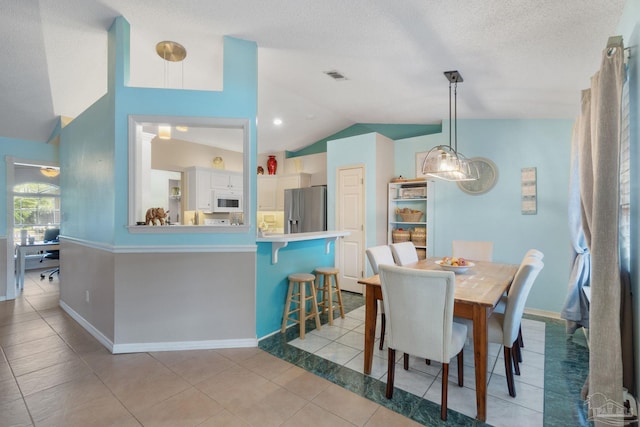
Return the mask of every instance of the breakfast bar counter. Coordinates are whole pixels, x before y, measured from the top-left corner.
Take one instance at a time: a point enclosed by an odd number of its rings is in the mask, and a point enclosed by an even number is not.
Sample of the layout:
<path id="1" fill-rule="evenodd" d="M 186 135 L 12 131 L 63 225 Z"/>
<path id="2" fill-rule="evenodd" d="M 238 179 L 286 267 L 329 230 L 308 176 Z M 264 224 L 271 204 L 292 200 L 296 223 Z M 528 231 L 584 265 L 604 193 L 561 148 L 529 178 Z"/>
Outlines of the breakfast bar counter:
<path id="1" fill-rule="evenodd" d="M 264 235 L 256 238 L 257 246 L 256 309 L 256 326 L 257 338 L 260 339 L 280 331 L 288 284 L 287 278 L 290 273 L 306 273 L 313 274 L 317 267 L 333 267 L 335 263 L 335 241 L 341 237 L 350 233 L 342 231 L 324 231 L 292 234 L 276 234 Z"/>
<path id="2" fill-rule="evenodd" d="M 292 233 L 293 234 L 264 234 L 256 238 L 256 242 L 261 243 L 270 242 L 272 247 L 272 263 L 275 264 L 278 262 L 278 253 L 280 249 L 287 246 L 291 242 L 307 241 L 310 240 L 324 239 L 326 247 L 325 251 L 328 255 L 330 251 L 330 244 L 339 238 L 351 234 L 347 231 L 320 231 L 318 232 Z"/>

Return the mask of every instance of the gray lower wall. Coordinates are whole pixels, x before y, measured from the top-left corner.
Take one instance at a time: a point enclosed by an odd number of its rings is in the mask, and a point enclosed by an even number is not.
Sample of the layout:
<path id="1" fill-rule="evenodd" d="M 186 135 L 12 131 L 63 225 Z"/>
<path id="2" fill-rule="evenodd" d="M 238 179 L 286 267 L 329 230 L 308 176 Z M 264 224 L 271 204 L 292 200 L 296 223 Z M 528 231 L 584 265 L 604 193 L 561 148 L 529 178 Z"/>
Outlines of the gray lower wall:
<path id="1" fill-rule="evenodd" d="M 256 252 L 240 252 L 226 253 L 215 252 L 209 253 L 116 254 L 116 340 L 118 344 L 145 342 L 171 342 L 256 339 L 256 327 L 255 274 Z"/>
<path id="2" fill-rule="evenodd" d="M 173 253 L 167 248 L 150 248 L 144 252 L 126 253 L 126 248 L 95 248 L 79 242 L 62 240 L 61 245 L 61 263 L 60 296 L 63 306 L 86 328 L 103 336 L 113 352 L 122 352 L 200 348 L 217 348 L 227 346 L 246 346 L 256 342 L 256 300 L 255 295 L 256 251 L 222 252 L 210 248 L 188 253 L 177 247 Z M 161 252 L 150 253 L 153 249 Z"/>
<path id="3" fill-rule="evenodd" d="M 114 331 L 115 315 L 114 277 L 115 255 L 111 250 L 101 249 L 78 243 L 61 238 L 60 246 L 60 301 L 65 304 L 85 321 L 98 331 L 108 340 L 113 343 L 115 336 Z M 89 297 L 87 302 L 87 292 Z"/>

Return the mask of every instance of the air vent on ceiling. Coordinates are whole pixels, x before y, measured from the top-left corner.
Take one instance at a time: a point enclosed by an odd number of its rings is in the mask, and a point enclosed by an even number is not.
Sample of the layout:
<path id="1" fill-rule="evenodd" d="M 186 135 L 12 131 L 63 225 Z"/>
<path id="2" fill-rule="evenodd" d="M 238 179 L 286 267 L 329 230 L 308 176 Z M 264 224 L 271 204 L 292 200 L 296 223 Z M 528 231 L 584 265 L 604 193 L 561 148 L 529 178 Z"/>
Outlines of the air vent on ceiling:
<path id="1" fill-rule="evenodd" d="M 330 70 L 332 71 L 325 71 L 324 73 L 330 77 L 337 81 L 343 81 L 348 79 L 343 75 L 343 74 L 338 71 L 334 70 Z"/>

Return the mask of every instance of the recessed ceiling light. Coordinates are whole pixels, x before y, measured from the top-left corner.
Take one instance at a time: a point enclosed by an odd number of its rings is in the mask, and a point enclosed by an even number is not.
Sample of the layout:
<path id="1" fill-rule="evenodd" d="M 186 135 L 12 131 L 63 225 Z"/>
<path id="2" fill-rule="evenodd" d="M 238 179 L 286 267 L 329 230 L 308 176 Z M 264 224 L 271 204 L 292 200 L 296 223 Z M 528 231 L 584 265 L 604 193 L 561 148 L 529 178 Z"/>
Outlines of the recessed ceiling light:
<path id="1" fill-rule="evenodd" d="M 276 118 L 273 120 L 273 124 L 277 126 L 282 125 L 283 122 L 282 119 L 278 118 Z"/>

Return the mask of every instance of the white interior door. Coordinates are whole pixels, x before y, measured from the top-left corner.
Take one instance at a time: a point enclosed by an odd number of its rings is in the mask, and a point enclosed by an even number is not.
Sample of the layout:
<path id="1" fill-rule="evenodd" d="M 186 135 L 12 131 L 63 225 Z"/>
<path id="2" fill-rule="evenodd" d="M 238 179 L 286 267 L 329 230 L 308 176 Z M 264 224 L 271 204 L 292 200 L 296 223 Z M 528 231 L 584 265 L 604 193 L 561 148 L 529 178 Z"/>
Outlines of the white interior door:
<path id="1" fill-rule="evenodd" d="M 351 234 L 338 240 L 337 251 L 337 256 L 340 273 L 340 286 L 344 290 L 363 294 L 363 286 L 357 283 L 363 273 L 365 216 L 364 217 L 364 166 L 339 168 L 337 172 L 337 194 L 336 209 L 337 229 L 351 232 Z"/>

